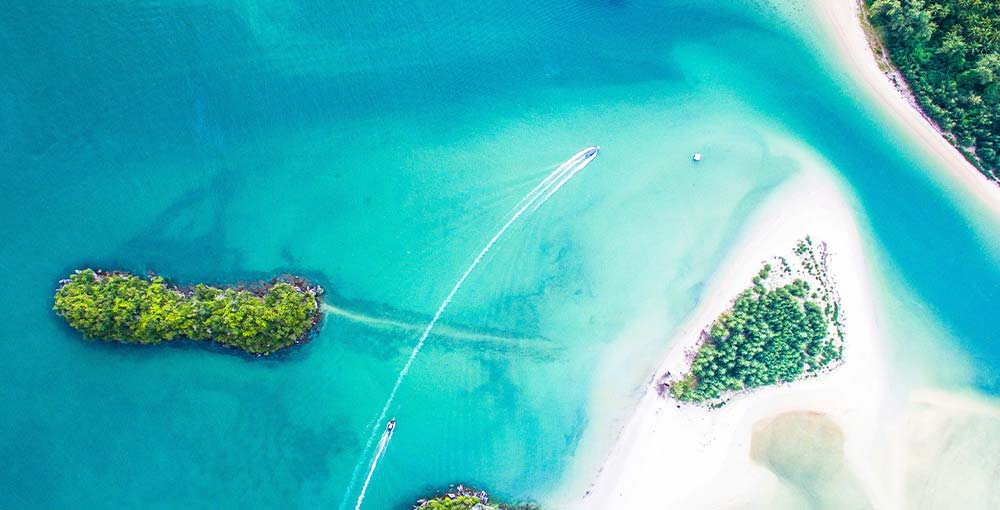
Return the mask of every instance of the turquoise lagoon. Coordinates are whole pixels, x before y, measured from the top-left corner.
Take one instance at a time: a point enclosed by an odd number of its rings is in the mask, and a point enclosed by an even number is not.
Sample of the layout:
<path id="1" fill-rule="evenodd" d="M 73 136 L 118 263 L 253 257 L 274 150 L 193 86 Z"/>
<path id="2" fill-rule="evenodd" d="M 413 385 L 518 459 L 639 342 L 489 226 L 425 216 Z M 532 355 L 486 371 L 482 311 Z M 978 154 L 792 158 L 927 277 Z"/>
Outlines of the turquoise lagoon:
<path id="1" fill-rule="evenodd" d="M 582 483 L 569 473 L 590 473 L 665 348 L 756 206 L 804 164 L 779 150 L 788 143 L 807 147 L 836 170 L 862 219 L 898 366 L 907 377 L 989 394 L 1000 393 L 1000 338 L 988 320 L 1000 288 L 997 223 L 957 193 L 908 138 L 888 127 L 878 108 L 853 88 L 803 7 L 750 1 L 516 1 L 488 7 L 461 2 L 231 2 L 16 2 L 0 12 L 0 52 L 7 57 L 0 81 L 0 165 L 3 169 L 3 321 L 0 348 L 2 457 L 0 507 L 14 508 L 349 508 L 357 496 L 356 465 L 368 466 L 363 445 L 419 333 L 466 267 L 535 183 L 587 144 L 601 144 L 601 156 L 536 212 L 516 223 L 466 282 L 417 359 L 390 411 L 400 426 L 371 483 L 365 509 L 403 508 L 424 491 L 459 481 L 477 483 L 512 499 L 534 499 L 562 509 L 554 495 Z M 411 329 L 329 316 L 313 342 L 265 360 L 190 344 L 144 348 L 84 342 L 50 312 L 56 280 L 84 265 L 155 271 L 182 282 L 253 280 L 292 270 L 326 286 L 330 303 L 360 315 L 416 325 Z M 657 310 L 657 336 L 622 337 L 632 318 Z M 941 377 L 931 351 L 953 352 L 961 377 Z M 621 376 L 609 381 L 594 377 L 608 358 L 618 360 Z"/>

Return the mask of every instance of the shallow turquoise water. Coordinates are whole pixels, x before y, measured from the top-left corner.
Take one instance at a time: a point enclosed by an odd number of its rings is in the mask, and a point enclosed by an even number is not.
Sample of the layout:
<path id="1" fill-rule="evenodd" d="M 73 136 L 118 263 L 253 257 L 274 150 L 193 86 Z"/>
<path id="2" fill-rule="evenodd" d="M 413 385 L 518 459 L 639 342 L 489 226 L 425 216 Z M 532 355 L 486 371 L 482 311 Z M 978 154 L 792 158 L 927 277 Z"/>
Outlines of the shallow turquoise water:
<path id="1" fill-rule="evenodd" d="M 30 508 L 329 508 L 352 503 L 358 487 L 346 491 L 365 438 L 417 336 L 415 331 L 369 327 L 330 316 L 314 342 L 272 359 L 253 359 L 196 345 L 139 348 L 83 342 L 49 311 L 55 281 L 80 265 L 156 271 L 182 281 L 233 282 L 291 271 L 311 277 L 331 291 L 331 303 L 361 313 L 423 324 L 521 197 L 558 164 L 588 144 L 602 144 L 601 156 L 535 214 L 516 224 L 460 291 L 442 323 L 511 340 L 432 335 L 394 403 L 399 429 L 372 483 L 365 508 L 401 508 L 427 488 L 471 480 L 511 497 L 545 499 L 562 484 L 585 431 L 621 417 L 590 410 L 593 394 L 629 399 L 644 380 L 755 206 L 799 167 L 770 144 L 781 138 L 810 146 L 838 169 L 853 192 L 884 278 L 903 290 L 886 293 L 884 304 L 899 324 L 933 323 L 975 363 L 972 381 L 980 391 L 1000 393 L 1000 342 L 987 320 L 1000 287 L 1000 256 L 982 233 L 993 228 L 941 188 L 910 143 L 883 127 L 879 114 L 850 91 L 842 75 L 816 48 L 803 14 L 735 0 L 708 7 L 695 1 L 583 2 L 515 2 L 488 8 L 461 3 L 233 2 L 212 6 L 197 2 L 101 2 L 11 5 L 0 13 L 0 52 L 9 57 L 0 81 L 0 167 L 4 168 L 1 265 L 10 280 L 0 295 L 7 313 L 0 330 L 2 487 L 0 507 Z M 663 336 L 624 346 L 614 339 L 637 310 L 652 303 L 663 309 Z M 613 387 L 595 387 L 593 372 L 611 350 L 629 352 L 630 368 Z M 894 345 L 908 356 L 907 329 L 900 328 Z M 697 168 L 688 159 L 695 150 L 706 155 Z"/>

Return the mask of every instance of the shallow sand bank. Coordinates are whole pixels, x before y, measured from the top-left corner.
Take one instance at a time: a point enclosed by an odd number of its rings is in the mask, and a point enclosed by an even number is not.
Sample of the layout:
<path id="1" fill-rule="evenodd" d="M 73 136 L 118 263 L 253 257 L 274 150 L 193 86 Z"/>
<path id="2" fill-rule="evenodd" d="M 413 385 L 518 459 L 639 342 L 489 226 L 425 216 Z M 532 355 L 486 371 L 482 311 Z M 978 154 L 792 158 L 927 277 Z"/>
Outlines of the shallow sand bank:
<path id="1" fill-rule="evenodd" d="M 773 193 L 751 219 L 739 242 L 707 287 L 700 304 L 677 334 L 656 374 L 686 370 L 685 350 L 695 345 L 700 331 L 712 322 L 750 282 L 765 260 L 788 252 L 797 240 L 807 235 L 830 246 L 829 274 L 840 295 L 846 325 L 845 364 L 819 377 L 741 394 L 718 410 L 682 404 L 659 396 L 650 383 L 583 497 L 567 503 L 566 508 L 594 509 L 621 508 L 665 509 L 672 508 L 795 508 L 812 507 L 897 509 L 954 507 L 993 508 L 1000 506 L 1000 482 L 993 476 L 1000 468 L 1000 405 L 980 397 L 911 387 L 893 377 L 884 355 L 886 349 L 873 297 L 872 281 L 855 215 L 838 182 L 818 165 L 809 166 Z M 818 482 L 810 488 L 765 462 L 753 458 L 754 431 L 785 414 L 816 414 L 837 433 L 837 455 L 827 455 L 803 445 L 770 441 L 784 460 L 824 475 L 803 474 L 804 479 L 824 480 L 832 468 L 840 483 Z M 647 318 L 630 327 L 622 334 L 650 334 Z M 809 154 L 794 154 L 799 161 L 814 161 Z"/>
<path id="2" fill-rule="evenodd" d="M 684 371 L 686 350 L 696 343 L 699 332 L 728 307 L 732 299 L 746 287 L 765 259 L 788 252 L 798 239 L 810 234 L 814 240 L 828 243 L 831 255 L 830 273 L 841 296 L 845 314 L 847 339 L 844 365 L 829 374 L 788 385 L 762 389 L 738 397 L 718 411 L 687 405 L 678 407 L 675 401 L 659 398 L 652 386 L 647 390 L 600 471 L 596 481 L 580 504 L 580 508 L 717 508 L 757 501 L 767 492 L 781 489 L 774 474 L 750 460 L 752 426 L 759 420 L 787 412 L 804 410 L 826 414 L 844 431 L 844 458 L 870 489 L 886 478 L 867 461 L 877 448 L 880 430 L 872 425 L 884 422 L 890 385 L 886 376 L 868 284 L 868 271 L 851 208 L 838 192 L 839 184 L 822 172 L 809 168 L 776 191 L 754 217 L 738 245 L 712 281 L 699 306 L 682 329 L 657 373 Z"/>

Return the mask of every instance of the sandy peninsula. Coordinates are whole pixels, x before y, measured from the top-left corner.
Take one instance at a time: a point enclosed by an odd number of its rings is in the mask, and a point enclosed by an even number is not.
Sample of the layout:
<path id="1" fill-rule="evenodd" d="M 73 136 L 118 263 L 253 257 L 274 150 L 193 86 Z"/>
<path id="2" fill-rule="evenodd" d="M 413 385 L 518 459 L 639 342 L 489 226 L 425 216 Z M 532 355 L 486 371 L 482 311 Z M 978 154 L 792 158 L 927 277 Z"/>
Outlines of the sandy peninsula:
<path id="1" fill-rule="evenodd" d="M 622 431 L 596 480 L 578 507 L 586 509 L 628 508 L 727 508 L 758 501 L 769 491 L 780 490 L 774 475 L 752 461 L 749 454 L 752 428 L 760 420 L 796 410 L 822 413 L 834 420 L 847 438 L 844 456 L 865 482 L 874 485 L 884 478 L 867 460 L 878 447 L 880 431 L 871 425 L 883 422 L 891 387 L 884 365 L 877 321 L 872 306 L 867 265 L 852 209 L 838 191 L 839 184 L 820 170 L 807 169 L 777 190 L 756 214 L 740 243 L 714 278 L 700 305 L 674 340 L 658 373 L 685 371 L 685 351 L 695 345 L 699 332 L 714 320 L 748 284 L 765 260 L 785 253 L 806 235 L 828 244 L 831 255 L 829 271 L 842 300 L 846 318 L 845 364 L 819 377 L 777 387 L 763 388 L 737 397 L 719 410 L 682 404 L 660 397 L 651 385 Z"/>
<path id="2" fill-rule="evenodd" d="M 767 259 L 784 254 L 804 235 L 828 244 L 831 257 L 828 270 L 840 296 L 846 320 L 845 364 L 819 377 L 741 394 L 719 410 L 687 405 L 660 396 L 650 383 L 585 493 L 568 507 L 592 510 L 615 508 L 674 509 L 802 508 L 809 506 L 791 482 L 752 456 L 753 432 L 783 416 L 820 416 L 837 430 L 842 467 L 856 487 L 854 501 L 830 499 L 818 507 L 895 509 L 932 508 L 1000 508 L 1000 483 L 993 474 L 1000 472 L 1000 404 L 981 396 L 915 387 L 894 378 L 886 359 L 887 346 L 873 297 L 874 289 L 857 216 L 838 179 L 820 165 L 813 165 L 783 185 L 756 212 L 740 241 L 711 281 L 699 305 L 679 331 L 656 374 L 684 372 L 687 352 L 696 344 L 700 332 L 725 310 Z M 879 68 L 860 23 L 857 0 L 816 0 L 811 3 L 849 73 L 897 128 L 910 133 L 942 171 L 941 181 L 1000 217 L 1000 188 L 980 174 L 894 86 Z M 800 161 L 816 160 L 807 153 Z"/>
<path id="3" fill-rule="evenodd" d="M 858 86 L 870 95 L 896 127 L 906 130 L 938 164 L 936 166 L 947 172 L 944 182 L 945 186 L 957 186 L 965 196 L 975 196 L 980 203 L 1000 218 L 1000 187 L 985 177 L 970 163 L 941 135 L 936 126 L 926 119 L 892 83 L 879 66 L 860 21 L 860 5 L 858 0 L 814 0 L 810 3 L 845 69 L 852 74 Z"/>
<path id="4" fill-rule="evenodd" d="M 784 416 L 815 416 L 832 425 L 843 444 L 837 444 L 838 469 L 850 483 L 854 499 L 840 499 L 839 489 L 811 496 L 827 498 L 819 507 L 892 509 L 935 508 L 1000 508 L 1000 485 L 991 474 L 1000 470 L 1000 405 L 981 396 L 910 387 L 892 376 L 876 308 L 869 268 L 854 211 L 840 190 L 840 183 L 819 166 L 808 167 L 773 193 L 757 212 L 736 247 L 713 278 L 699 306 L 680 329 L 656 374 L 684 372 L 687 351 L 696 344 L 700 332 L 731 304 L 732 299 L 747 286 L 765 260 L 784 253 L 804 235 L 828 244 L 830 257 L 828 272 L 839 292 L 846 322 L 844 365 L 818 377 L 742 393 L 720 409 L 678 404 L 675 400 L 659 396 L 653 383 L 648 386 L 583 497 L 568 507 L 589 510 L 616 508 L 667 509 L 806 508 L 801 491 L 752 455 L 755 429 Z M 804 449 L 799 458 L 827 456 Z"/>
<path id="5" fill-rule="evenodd" d="M 1000 405 L 981 396 L 915 387 L 895 378 L 887 360 L 887 346 L 873 297 L 874 288 L 857 217 L 838 180 L 820 164 L 808 165 L 774 192 L 757 212 L 728 258 L 713 277 L 699 305 L 673 339 L 657 374 L 685 372 L 687 351 L 696 345 L 699 334 L 744 290 L 764 262 L 787 251 L 806 235 L 829 246 L 828 273 L 840 296 L 846 329 L 844 364 L 817 377 L 742 393 L 720 409 L 685 404 L 660 396 L 651 382 L 584 494 L 567 507 L 586 510 L 627 509 L 857 508 L 862 509 L 1000 508 L 1000 484 L 992 474 L 1000 471 Z M 754 432 L 784 417 L 804 418 L 834 430 L 836 454 L 820 453 L 778 434 L 778 456 L 819 465 L 820 480 L 830 472 L 839 472 L 840 486 L 813 485 L 804 490 L 755 456 Z M 793 154 L 800 162 L 816 161 L 815 155 Z"/>

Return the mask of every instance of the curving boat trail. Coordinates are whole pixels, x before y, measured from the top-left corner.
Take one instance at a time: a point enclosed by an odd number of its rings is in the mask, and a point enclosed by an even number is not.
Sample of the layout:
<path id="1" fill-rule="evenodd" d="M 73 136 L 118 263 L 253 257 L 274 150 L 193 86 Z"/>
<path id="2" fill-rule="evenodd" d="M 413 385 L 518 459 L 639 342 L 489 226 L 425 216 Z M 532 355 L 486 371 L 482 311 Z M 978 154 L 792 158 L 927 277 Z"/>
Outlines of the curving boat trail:
<path id="1" fill-rule="evenodd" d="M 563 186 L 596 157 L 600 146 L 591 146 L 579 152 L 558 167 L 523 197 L 519 203 L 519 207 L 485 245 L 453 286 L 425 328 L 398 376 L 385 404 L 376 420 L 363 452 L 363 456 L 356 465 L 350 482 L 340 508 L 343 509 L 356 481 L 364 456 L 371 447 L 382 423 L 385 419 L 397 393 L 413 363 L 433 329 L 464 283 L 492 248 L 512 225 L 527 212 L 532 213 L 547 201 Z M 371 466 L 371 470 L 365 483 L 365 489 L 374 471 L 375 465 L 384 448 L 380 448 Z M 360 510 L 364 497 L 363 490 L 354 509 Z"/>

